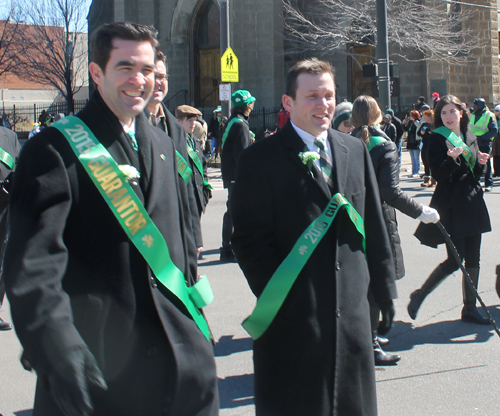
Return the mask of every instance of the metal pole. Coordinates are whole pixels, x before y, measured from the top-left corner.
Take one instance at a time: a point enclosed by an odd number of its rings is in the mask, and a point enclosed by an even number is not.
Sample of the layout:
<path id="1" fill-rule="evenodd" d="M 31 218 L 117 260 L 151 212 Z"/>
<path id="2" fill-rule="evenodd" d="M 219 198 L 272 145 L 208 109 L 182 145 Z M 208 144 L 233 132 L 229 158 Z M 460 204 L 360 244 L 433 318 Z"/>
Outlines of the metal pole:
<path id="1" fill-rule="evenodd" d="M 387 26 L 387 19 L 386 0 L 377 0 L 376 4 L 377 12 L 377 53 L 379 93 L 379 105 L 384 113 L 386 109 L 391 107 L 390 88 L 389 63 L 388 43 Z"/>
<path id="2" fill-rule="evenodd" d="M 221 0 L 219 4 L 220 4 L 220 55 L 221 57 L 230 45 L 230 38 L 229 15 L 229 0 Z M 222 112 L 222 116 L 226 116 L 229 120 L 230 112 L 230 101 L 221 101 Z M 230 95 L 231 93 L 231 83 L 229 83 L 230 87 Z"/>

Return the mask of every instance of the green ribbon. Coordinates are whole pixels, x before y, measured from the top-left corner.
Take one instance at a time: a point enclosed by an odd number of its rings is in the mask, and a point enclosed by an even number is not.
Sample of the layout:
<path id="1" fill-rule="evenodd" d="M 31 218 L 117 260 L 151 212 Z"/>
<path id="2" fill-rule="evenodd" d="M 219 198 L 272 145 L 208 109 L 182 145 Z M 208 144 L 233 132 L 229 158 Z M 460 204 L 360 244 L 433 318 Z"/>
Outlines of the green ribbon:
<path id="1" fill-rule="evenodd" d="M 447 139 L 453 146 L 458 147 L 464 148 L 462 154 L 467 162 L 474 177 L 475 158 L 471 150 L 466 143 L 459 138 L 453 131 L 448 128 L 444 126 L 439 127 L 432 131 L 441 135 Z"/>
<path id="2" fill-rule="evenodd" d="M 11 171 L 14 168 L 15 162 L 13 157 L 7 152 L 1 148 L 0 149 L 0 162 L 4 163 Z"/>
<path id="3" fill-rule="evenodd" d="M 235 122 L 244 122 L 238 117 L 233 117 L 229 122 L 224 132 L 221 143 L 221 150 L 222 150 L 229 133 L 230 130 L 232 126 Z"/>
<path id="4" fill-rule="evenodd" d="M 203 182 L 204 186 L 211 190 L 213 189 L 211 185 L 205 180 L 203 169 L 203 165 L 198 155 L 195 150 L 191 147 L 189 143 L 188 142 L 187 148 L 188 154 L 200 173 L 203 180 Z"/>
<path id="5" fill-rule="evenodd" d="M 363 239 L 363 249 L 366 253 L 366 245 L 363 219 L 345 197 L 337 192 L 332 198 L 325 209 L 319 217 L 311 223 L 297 241 L 292 249 L 270 279 L 257 301 L 256 306 L 252 314 L 241 324 L 254 340 L 259 338 L 267 329 L 274 319 L 298 276 L 319 243 L 328 230 L 341 207 L 345 207 L 348 215 Z"/>
<path id="6" fill-rule="evenodd" d="M 129 184 L 113 158 L 82 120 L 75 116 L 68 116 L 53 124 L 67 139 L 71 147 L 129 238 L 142 255 L 160 283 L 183 303 L 199 328 L 208 340 L 211 337 L 207 322 L 199 309 L 213 301 L 213 294 L 207 279 L 204 275 L 195 285 L 188 287 L 183 274 L 171 260 L 167 243 L 147 212 L 137 195 Z"/>
<path id="7" fill-rule="evenodd" d="M 188 163 L 178 151 L 176 149 L 176 157 L 178 172 L 181 177 L 182 177 L 187 185 L 192 175 L 192 171 Z"/>
<path id="8" fill-rule="evenodd" d="M 387 141 L 386 139 L 380 136 L 370 136 L 369 139 L 368 146 L 367 144 L 368 151 L 371 151 L 373 148 L 374 147 L 379 144 Z"/>

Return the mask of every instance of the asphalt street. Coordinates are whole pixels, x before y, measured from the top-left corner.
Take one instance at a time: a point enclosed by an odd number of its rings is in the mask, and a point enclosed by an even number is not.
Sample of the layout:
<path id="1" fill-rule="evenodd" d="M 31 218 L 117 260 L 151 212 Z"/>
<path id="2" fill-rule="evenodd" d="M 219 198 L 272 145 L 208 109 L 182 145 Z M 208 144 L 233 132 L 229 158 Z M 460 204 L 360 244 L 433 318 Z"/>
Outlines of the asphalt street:
<path id="1" fill-rule="evenodd" d="M 451 416 L 499 416 L 500 339 L 490 327 L 464 323 L 460 319 L 462 304 L 461 273 L 457 272 L 441 284 L 424 302 L 415 321 L 411 320 L 406 310 L 409 294 L 421 285 L 436 265 L 446 258 L 446 248 L 433 249 L 420 245 L 413 234 L 419 222 L 399 213 L 398 218 L 407 275 L 398 282 L 399 298 L 395 301 L 396 311 L 395 325 L 388 335 L 391 343 L 384 349 L 400 353 L 402 358 L 398 365 L 390 367 L 376 367 L 378 406 L 380 416 Z M 222 217 L 225 211 L 226 192 L 222 187 L 220 171 L 210 167 L 209 178 L 214 188 L 213 197 L 202 220 L 204 239 L 204 257 L 200 262 L 200 272 L 209 277 L 215 296 L 214 302 L 205 309 L 217 344 L 214 348 L 217 364 L 220 390 L 221 416 L 254 415 L 253 390 L 252 341 L 240 324 L 252 311 L 255 301 L 237 264 L 223 264 L 219 262 Z M 23 370 L 19 361 L 21 348 L 14 331 L 0 332 L 0 416 L 30 416 L 36 376 Z M 498 232 L 500 225 L 500 180 L 496 180 L 493 191 L 485 194 L 494 232 L 483 234 L 479 292 L 494 319 L 500 323 L 500 301 L 495 290 L 495 267 L 500 261 L 498 254 Z M 410 195 L 425 204 L 429 203 L 434 188 L 420 188 L 421 180 L 408 178 L 405 169 L 410 163 L 408 153 L 404 152 L 400 186 Z M 11 320 L 7 302 L 0 312 L 2 319 Z"/>

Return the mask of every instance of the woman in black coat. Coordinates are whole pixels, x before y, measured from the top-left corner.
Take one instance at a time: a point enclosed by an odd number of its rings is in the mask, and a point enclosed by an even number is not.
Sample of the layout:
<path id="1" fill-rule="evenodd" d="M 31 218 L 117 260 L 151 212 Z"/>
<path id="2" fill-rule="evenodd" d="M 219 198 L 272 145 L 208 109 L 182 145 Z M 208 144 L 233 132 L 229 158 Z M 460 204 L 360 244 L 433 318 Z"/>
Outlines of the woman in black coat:
<path id="1" fill-rule="evenodd" d="M 378 125 L 382 119 L 382 114 L 376 100 L 369 96 L 360 96 L 354 101 L 351 122 L 355 129 L 351 134 L 361 139 L 367 145 L 374 168 L 380 193 L 384 218 L 389 236 L 394 259 L 397 280 L 402 278 L 405 273 L 400 238 L 398 232 L 395 208 L 399 210 L 410 217 L 419 219 L 424 222 L 436 222 L 440 219 L 436 210 L 422 205 L 414 200 L 399 187 L 399 159 L 396 145 L 381 131 Z M 377 330 L 380 309 L 369 295 L 371 320 L 375 358 L 376 364 L 392 364 L 400 360 L 400 356 L 393 354 L 386 354 L 379 345 Z"/>
<path id="2" fill-rule="evenodd" d="M 409 177 L 411 178 L 415 178 L 419 177 L 420 163 L 420 137 L 416 134 L 419 121 L 421 117 L 419 112 L 413 109 L 410 113 L 410 119 L 402 121 L 404 124 L 403 129 L 408 132 L 407 141 L 407 149 L 410 153 L 412 166 L 412 171 Z"/>
<path id="3" fill-rule="evenodd" d="M 489 155 L 479 151 L 476 137 L 468 130 L 469 116 L 465 107 L 457 97 L 448 94 L 440 100 L 436 106 L 434 117 L 434 129 L 430 138 L 429 151 L 429 162 L 432 176 L 438 182 L 430 205 L 436 208 L 440 214 L 442 223 L 450 235 L 461 259 L 465 259 L 465 264 L 472 281 L 477 289 L 479 273 L 481 234 L 492 230 L 489 215 L 483 197 L 483 191 L 479 181 Z M 415 319 L 420 306 L 426 296 L 438 286 L 440 282 L 460 267 L 447 246 L 448 258 L 435 269 L 421 288 L 411 294 L 408 309 L 411 318 Z M 482 316 L 476 307 L 475 295 L 464 278 L 463 283 L 464 306 L 462 310 L 462 320 L 482 324 L 489 324 L 489 320 Z M 415 234 L 422 244 L 434 247 L 446 242 L 437 227 L 420 224 Z"/>

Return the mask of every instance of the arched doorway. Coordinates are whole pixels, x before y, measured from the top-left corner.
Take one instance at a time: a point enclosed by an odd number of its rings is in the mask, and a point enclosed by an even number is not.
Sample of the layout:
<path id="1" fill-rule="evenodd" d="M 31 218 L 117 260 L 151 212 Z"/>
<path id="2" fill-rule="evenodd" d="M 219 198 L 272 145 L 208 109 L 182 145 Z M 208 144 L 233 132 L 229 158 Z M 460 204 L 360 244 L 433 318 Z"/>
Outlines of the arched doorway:
<path id="1" fill-rule="evenodd" d="M 221 82 L 220 61 L 220 11 L 217 1 L 210 0 L 200 7 L 195 25 L 194 40 L 195 45 L 194 54 L 197 61 L 195 67 L 195 105 L 199 107 L 214 107 L 219 105 L 219 93 L 218 86 Z"/>

